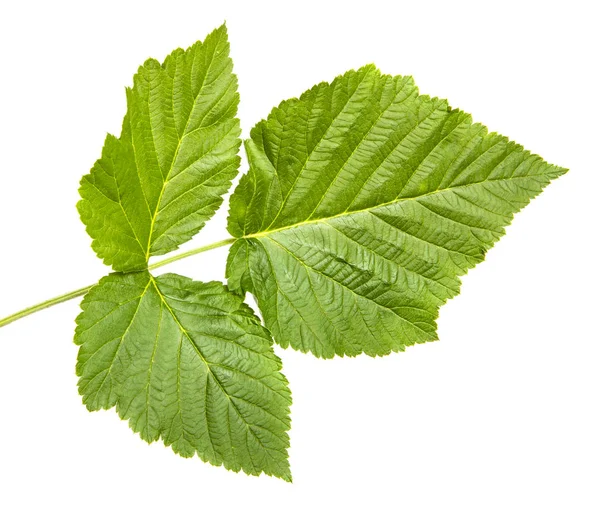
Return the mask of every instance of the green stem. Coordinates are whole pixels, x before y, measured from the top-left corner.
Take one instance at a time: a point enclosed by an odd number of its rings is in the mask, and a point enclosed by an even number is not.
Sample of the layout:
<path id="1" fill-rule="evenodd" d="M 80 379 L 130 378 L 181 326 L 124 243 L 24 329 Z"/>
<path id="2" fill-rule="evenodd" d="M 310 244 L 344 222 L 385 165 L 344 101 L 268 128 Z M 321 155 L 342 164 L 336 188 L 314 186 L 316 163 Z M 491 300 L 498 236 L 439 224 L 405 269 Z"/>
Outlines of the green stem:
<path id="1" fill-rule="evenodd" d="M 0 328 L 29 315 L 58 304 L 85 295 L 94 285 L 88 285 L 88 286 L 69 292 L 24 309 L 0 320 Z M 165 259 L 148 266 L 149 270 L 155 269 L 171 263 L 197 254 L 202 252 L 207 251 L 231 244 L 236 240 L 234 238 L 230 238 L 207 245 L 191 250 L 182 253 Z"/>
<path id="2" fill-rule="evenodd" d="M 231 244 L 237 239 L 233 238 L 229 238 L 191 250 L 182 253 L 168 258 L 150 265 L 148 268 L 150 270 L 155 269 L 179 260 L 198 254 L 203 252 L 208 251 L 224 246 Z"/>

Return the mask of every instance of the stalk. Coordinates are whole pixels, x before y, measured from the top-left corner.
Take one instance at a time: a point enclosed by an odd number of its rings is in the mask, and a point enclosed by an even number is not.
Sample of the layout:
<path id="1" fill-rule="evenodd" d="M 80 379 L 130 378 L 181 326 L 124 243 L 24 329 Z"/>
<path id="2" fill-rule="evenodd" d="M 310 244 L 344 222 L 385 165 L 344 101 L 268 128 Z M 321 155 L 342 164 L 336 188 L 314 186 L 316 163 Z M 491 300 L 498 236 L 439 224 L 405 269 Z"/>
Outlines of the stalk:
<path id="1" fill-rule="evenodd" d="M 84 295 L 94 286 L 92 284 L 87 286 L 47 300 L 40 303 L 24 309 L 0 320 L 0 328 L 27 316 L 42 310 Z M 155 269 L 185 258 L 207 251 L 231 244 L 236 240 L 234 238 L 230 238 L 210 244 L 178 254 L 155 263 L 148 266 L 149 270 Z"/>

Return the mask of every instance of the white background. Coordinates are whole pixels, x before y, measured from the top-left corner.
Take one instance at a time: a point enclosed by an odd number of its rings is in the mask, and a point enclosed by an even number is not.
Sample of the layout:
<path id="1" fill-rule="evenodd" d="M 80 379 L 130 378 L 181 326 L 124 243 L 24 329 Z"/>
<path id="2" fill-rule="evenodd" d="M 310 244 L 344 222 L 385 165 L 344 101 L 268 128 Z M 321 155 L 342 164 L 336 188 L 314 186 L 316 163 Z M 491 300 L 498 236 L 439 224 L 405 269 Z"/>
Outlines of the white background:
<path id="1" fill-rule="evenodd" d="M 572 169 L 518 216 L 484 263 L 465 276 L 461 295 L 442 308 L 439 323 L 440 341 L 381 359 L 367 358 L 324 360 L 277 347 L 293 392 L 291 450 L 294 484 L 263 476 L 256 478 L 205 465 L 198 459 L 180 459 L 161 444 L 145 445 L 113 411 L 88 414 L 77 395 L 72 336 L 77 299 L 0 329 L 0 509 L 242 508 L 281 509 L 370 508 L 383 509 L 600 509 L 600 375 L 598 215 L 600 119 L 598 49 L 600 45 L 594 2 L 388 2 L 237 2 L 156 2 L 4 2 L 0 8 L 0 317 L 52 296 L 92 283 L 108 271 L 95 256 L 75 210 L 78 182 L 99 155 L 106 131 L 118 134 L 125 106 L 125 90 L 138 66 L 150 55 L 162 60 L 174 47 L 190 45 L 227 19 L 235 70 L 239 76 L 243 135 L 278 102 L 349 69 L 374 61 L 387 74 L 412 74 L 423 93 L 441 96 L 549 161 Z M 226 247 L 169 266 L 172 270 L 204 281 L 223 277 Z M 225 238 L 225 207 L 186 249 Z"/>

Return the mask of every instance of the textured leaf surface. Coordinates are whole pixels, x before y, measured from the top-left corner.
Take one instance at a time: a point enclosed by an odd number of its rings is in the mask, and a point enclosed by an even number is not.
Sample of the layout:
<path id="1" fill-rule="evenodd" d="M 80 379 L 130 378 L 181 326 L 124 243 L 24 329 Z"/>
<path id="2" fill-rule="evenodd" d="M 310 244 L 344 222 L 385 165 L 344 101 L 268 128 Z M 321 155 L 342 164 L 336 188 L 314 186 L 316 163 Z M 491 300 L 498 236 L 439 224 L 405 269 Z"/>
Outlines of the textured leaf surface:
<path id="1" fill-rule="evenodd" d="M 177 49 L 162 64 L 150 58 L 135 74 L 133 89 L 127 89 L 127 110 L 120 137 L 107 136 L 101 157 L 81 183 L 79 209 L 82 220 L 93 240 L 92 247 L 105 263 L 120 271 L 146 269 L 149 256 L 169 253 L 197 233 L 218 208 L 239 166 L 239 122 L 235 117 L 239 100 L 236 77 L 233 73 L 226 30 L 224 25 L 210 34 L 204 42 L 198 42 L 186 50 Z"/>
<path id="2" fill-rule="evenodd" d="M 550 165 L 499 134 L 489 134 L 484 126 L 473 123 L 469 114 L 448 108 L 447 101 L 420 95 L 411 78 L 383 75 L 371 65 L 310 89 L 299 98 L 285 101 L 254 128 L 246 145 L 250 166 L 231 199 L 228 230 L 238 239 L 231 249 L 227 269 L 230 289 L 253 292 L 267 325 L 278 343 L 325 357 L 360 354 L 383 355 L 410 345 L 436 339 L 436 320 L 440 305 L 459 292 L 460 276 L 483 259 L 487 250 L 500 238 L 514 215 L 565 169 Z"/>
<path id="3" fill-rule="evenodd" d="M 255 475 L 261 472 L 291 480 L 287 457 L 290 395 L 285 378 L 280 371 L 281 363 L 273 352 L 269 334 L 239 296 L 232 294 L 220 283 L 201 283 L 173 274 L 155 278 L 144 271 L 130 274 L 112 274 L 104 278 L 88 293 L 82 304 L 83 311 L 78 318 L 75 341 L 80 346 L 77 368 L 80 392 L 89 410 L 116 408 L 118 413 L 145 441 L 152 442 L 160 438 L 176 452 L 186 457 L 197 454 L 205 461 Z"/>

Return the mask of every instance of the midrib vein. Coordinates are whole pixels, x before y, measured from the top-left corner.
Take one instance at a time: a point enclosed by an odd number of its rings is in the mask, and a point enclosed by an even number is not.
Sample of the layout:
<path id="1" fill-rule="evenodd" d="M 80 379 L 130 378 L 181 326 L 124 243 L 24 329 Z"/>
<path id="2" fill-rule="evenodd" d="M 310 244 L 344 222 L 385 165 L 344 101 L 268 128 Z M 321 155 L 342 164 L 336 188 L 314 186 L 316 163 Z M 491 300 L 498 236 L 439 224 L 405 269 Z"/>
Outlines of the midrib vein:
<path id="1" fill-rule="evenodd" d="M 189 133 L 188 130 L 189 124 L 196 106 L 196 102 L 202 91 L 206 81 L 206 78 L 210 72 L 213 64 L 216 50 L 216 45 L 214 46 L 211 58 L 201 84 L 195 97 L 184 128 L 182 132 L 182 136 L 179 138 L 178 143 L 173 156 L 169 170 L 164 180 L 159 194 L 154 213 L 151 220 L 150 228 L 148 238 L 148 242 L 146 250 L 146 262 L 150 259 L 155 223 L 159 213 L 161 202 L 172 172 L 174 168 L 183 141 Z M 153 134 L 152 125 L 151 127 L 151 131 Z M 173 100 L 172 94 L 170 99 Z"/>
<path id="2" fill-rule="evenodd" d="M 150 276 L 150 281 L 153 285 L 157 293 L 182 333 L 188 340 L 196 353 L 206 367 L 207 373 L 217 385 L 227 400 L 227 402 L 234 410 L 243 424 L 245 425 L 247 429 L 255 438 L 260 445 L 268 452 L 268 450 L 252 430 L 249 424 L 240 412 L 231 395 L 227 391 L 217 376 L 216 376 L 211 367 L 214 364 L 207 360 L 196 343 L 192 338 L 187 329 L 183 326 L 172 307 L 170 306 L 162 292 L 158 286 L 154 277 Z M 233 436 L 229 430 L 230 441 L 233 441 Z M 208 410 L 205 415 L 208 416 Z"/>
<path id="3" fill-rule="evenodd" d="M 163 183 L 159 194 L 154 213 L 152 217 L 149 231 L 147 248 L 146 249 L 146 260 L 148 261 L 150 257 L 150 253 L 153 237 L 155 224 L 160 208 L 161 202 L 175 164 L 183 141 L 187 134 L 187 130 L 191 117 L 192 117 L 193 107 L 186 123 L 183 134 L 179 140 L 168 172 Z M 193 99 L 195 104 L 197 98 Z"/>
<path id="4" fill-rule="evenodd" d="M 431 196 L 440 195 L 446 192 L 454 192 L 455 190 L 468 188 L 474 186 L 478 186 L 488 182 L 509 181 L 520 179 L 531 179 L 537 177 L 545 177 L 539 174 L 537 175 L 531 175 L 497 179 L 489 179 L 482 181 L 437 190 L 413 197 L 400 198 L 396 198 L 390 201 L 368 207 L 361 209 L 350 211 L 346 211 L 331 216 L 298 222 L 293 224 L 275 229 L 262 231 L 242 236 L 239 239 L 257 238 L 298 227 L 304 226 L 312 224 L 325 223 L 335 219 L 372 211 L 381 208 L 399 203 L 422 199 Z"/>

